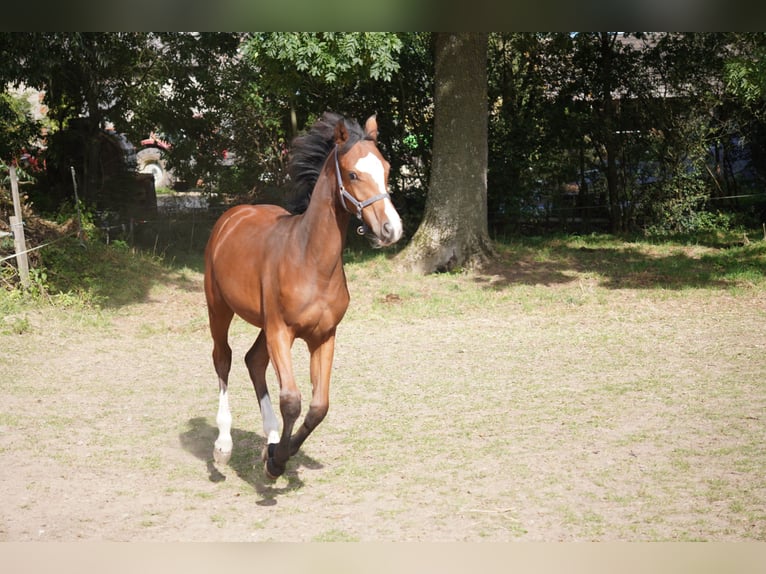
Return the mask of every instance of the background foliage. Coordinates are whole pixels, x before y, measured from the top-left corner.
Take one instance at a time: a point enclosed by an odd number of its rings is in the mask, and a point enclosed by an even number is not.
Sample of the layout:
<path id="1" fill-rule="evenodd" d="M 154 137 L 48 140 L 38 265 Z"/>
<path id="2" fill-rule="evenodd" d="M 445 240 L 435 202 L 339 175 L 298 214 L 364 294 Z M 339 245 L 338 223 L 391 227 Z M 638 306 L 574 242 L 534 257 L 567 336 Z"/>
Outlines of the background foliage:
<path id="1" fill-rule="evenodd" d="M 372 113 L 379 115 L 381 145 L 392 164 L 392 190 L 411 234 L 422 215 L 430 168 L 433 68 L 430 33 L 1 33 L 0 48 L 8 64 L 0 72 L 0 80 L 7 89 L 0 100 L 0 156 L 4 164 L 15 162 L 25 169 L 24 150 L 36 150 L 40 160 L 28 193 L 40 208 L 54 211 L 73 195 L 67 166 L 76 164 L 86 202 L 97 208 L 115 195 L 103 191 L 108 184 L 100 162 L 101 132 L 109 126 L 135 145 L 153 132 L 173 145 L 166 159 L 179 178 L 207 192 L 280 202 L 290 139 L 324 110 L 331 109 L 363 120 Z M 491 35 L 488 61 L 490 130 L 488 188 L 490 232 L 497 236 L 523 231 L 649 230 L 670 233 L 708 227 L 713 222 L 726 226 L 759 226 L 764 217 L 766 59 L 766 36 L 762 33 L 498 33 Z M 40 138 L 40 124 L 13 89 L 14 85 L 43 90 L 49 130 Z"/>

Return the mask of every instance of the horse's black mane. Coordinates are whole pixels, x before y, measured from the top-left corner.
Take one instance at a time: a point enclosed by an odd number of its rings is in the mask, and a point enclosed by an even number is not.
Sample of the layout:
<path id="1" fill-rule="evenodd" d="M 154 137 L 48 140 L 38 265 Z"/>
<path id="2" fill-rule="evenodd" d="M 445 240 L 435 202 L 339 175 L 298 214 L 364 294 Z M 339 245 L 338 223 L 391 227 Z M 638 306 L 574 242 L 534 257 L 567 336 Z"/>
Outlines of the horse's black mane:
<path id="1" fill-rule="evenodd" d="M 354 120 L 346 118 L 339 114 L 331 112 L 325 112 L 312 126 L 308 132 L 293 138 L 287 169 L 292 185 L 292 199 L 288 207 L 292 213 L 302 213 L 307 209 L 313 189 L 328 155 L 335 145 L 334 135 L 336 126 L 339 121 L 343 121 L 349 134 L 349 138 L 340 151 L 341 155 L 357 142 L 367 137 L 360 125 Z"/>

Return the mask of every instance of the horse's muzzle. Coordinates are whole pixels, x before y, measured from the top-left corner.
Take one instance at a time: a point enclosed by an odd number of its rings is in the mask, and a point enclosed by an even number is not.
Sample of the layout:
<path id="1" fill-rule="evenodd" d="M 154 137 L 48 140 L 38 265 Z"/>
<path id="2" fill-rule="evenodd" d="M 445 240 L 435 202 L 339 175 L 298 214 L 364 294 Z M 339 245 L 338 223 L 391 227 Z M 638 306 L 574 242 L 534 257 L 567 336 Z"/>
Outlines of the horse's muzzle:
<path id="1" fill-rule="evenodd" d="M 382 226 L 381 235 L 381 241 L 387 245 L 391 245 L 400 239 L 402 233 L 398 233 L 396 228 L 387 220 Z"/>

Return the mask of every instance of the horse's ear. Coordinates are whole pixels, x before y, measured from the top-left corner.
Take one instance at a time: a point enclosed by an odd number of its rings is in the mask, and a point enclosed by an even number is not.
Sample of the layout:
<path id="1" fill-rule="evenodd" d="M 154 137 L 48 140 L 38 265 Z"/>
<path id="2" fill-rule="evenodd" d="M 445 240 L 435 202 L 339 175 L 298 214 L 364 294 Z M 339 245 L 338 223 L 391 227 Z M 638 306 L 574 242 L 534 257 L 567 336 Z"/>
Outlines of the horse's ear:
<path id="1" fill-rule="evenodd" d="M 375 113 L 366 120 L 365 125 L 365 131 L 368 137 L 372 139 L 377 142 L 378 134 L 378 127 Z"/>
<path id="2" fill-rule="evenodd" d="M 346 127 L 344 119 L 341 118 L 337 123 L 335 129 L 334 135 L 336 144 L 340 146 L 344 144 L 349 138 L 348 130 Z"/>

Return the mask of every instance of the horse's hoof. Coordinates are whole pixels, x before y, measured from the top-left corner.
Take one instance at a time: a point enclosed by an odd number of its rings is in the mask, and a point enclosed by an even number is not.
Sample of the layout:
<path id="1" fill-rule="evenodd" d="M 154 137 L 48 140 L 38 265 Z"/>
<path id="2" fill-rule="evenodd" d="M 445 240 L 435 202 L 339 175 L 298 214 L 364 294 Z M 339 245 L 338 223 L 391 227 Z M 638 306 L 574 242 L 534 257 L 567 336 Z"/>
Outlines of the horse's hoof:
<path id="1" fill-rule="evenodd" d="M 261 455 L 261 461 L 266 462 L 270 457 L 273 458 L 275 451 L 276 443 L 268 443 L 263 449 Z"/>
<path id="2" fill-rule="evenodd" d="M 215 446 L 213 455 L 215 463 L 221 465 L 227 465 L 231 457 L 232 451 L 224 451 Z"/>
<path id="3" fill-rule="evenodd" d="M 280 469 L 274 462 L 274 460 L 272 457 L 268 457 L 264 464 L 264 470 L 267 477 L 272 480 L 275 480 L 284 473 L 286 467 L 282 466 Z"/>

